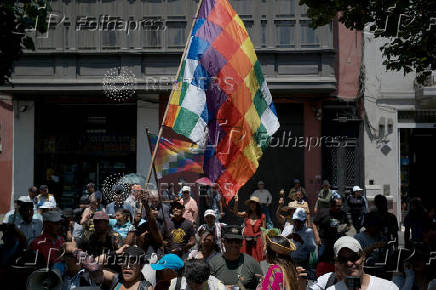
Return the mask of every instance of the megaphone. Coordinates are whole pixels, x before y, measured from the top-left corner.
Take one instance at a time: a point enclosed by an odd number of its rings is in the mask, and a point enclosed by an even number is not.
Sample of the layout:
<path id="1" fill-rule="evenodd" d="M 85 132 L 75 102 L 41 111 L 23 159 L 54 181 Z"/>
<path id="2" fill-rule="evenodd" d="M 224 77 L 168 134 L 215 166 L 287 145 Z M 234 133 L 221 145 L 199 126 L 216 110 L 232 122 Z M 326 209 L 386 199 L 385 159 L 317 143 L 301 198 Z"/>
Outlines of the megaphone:
<path id="1" fill-rule="evenodd" d="M 27 280 L 27 285 L 26 290 L 61 290 L 63 283 L 62 279 L 58 271 L 54 270 L 38 269 L 29 276 Z"/>

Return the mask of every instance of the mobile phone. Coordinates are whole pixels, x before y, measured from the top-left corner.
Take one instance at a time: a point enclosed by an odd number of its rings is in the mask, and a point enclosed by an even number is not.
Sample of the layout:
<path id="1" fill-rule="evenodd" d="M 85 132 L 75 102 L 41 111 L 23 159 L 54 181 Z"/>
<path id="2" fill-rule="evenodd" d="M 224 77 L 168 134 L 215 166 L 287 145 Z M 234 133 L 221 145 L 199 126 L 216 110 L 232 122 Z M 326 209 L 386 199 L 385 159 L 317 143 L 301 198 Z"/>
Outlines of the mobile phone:
<path id="1" fill-rule="evenodd" d="M 350 289 L 360 289 L 361 285 L 361 277 L 355 276 L 347 276 L 345 279 L 345 283 L 349 290 Z"/>

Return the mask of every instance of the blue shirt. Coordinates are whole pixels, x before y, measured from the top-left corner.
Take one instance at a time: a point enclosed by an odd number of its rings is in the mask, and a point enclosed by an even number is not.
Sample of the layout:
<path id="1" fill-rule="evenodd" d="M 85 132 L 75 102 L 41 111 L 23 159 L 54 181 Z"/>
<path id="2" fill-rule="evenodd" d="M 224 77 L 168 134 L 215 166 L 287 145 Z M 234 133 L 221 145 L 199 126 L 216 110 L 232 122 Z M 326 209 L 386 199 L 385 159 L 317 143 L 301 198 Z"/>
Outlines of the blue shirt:
<path id="1" fill-rule="evenodd" d="M 109 225 L 111 225 L 113 230 L 116 231 L 124 240 L 127 236 L 127 235 L 130 231 L 134 231 L 134 226 L 129 223 L 131 222 L 127 222 L 123 225 L 120 225 L 118 224 L 116 219 L 109 219 Z"/>

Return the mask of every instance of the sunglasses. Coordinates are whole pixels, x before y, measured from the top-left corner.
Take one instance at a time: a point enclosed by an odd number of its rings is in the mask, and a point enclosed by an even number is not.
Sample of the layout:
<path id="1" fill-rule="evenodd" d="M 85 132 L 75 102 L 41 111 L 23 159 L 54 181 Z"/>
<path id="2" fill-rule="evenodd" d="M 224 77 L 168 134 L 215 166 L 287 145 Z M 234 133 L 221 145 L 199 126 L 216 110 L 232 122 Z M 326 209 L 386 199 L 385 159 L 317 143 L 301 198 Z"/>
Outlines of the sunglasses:
<path id="1" fill-rule="evenodd" d="M 348 262 L 349 261 L 353 263 L 354 264 L 360 260 L 362 256 L 363 255 L 361 255 L 357 253 L 351 253 L 353 254 L 340 255 L 337 257 L 337 261 L 342 264 L 347 264 Z"/>

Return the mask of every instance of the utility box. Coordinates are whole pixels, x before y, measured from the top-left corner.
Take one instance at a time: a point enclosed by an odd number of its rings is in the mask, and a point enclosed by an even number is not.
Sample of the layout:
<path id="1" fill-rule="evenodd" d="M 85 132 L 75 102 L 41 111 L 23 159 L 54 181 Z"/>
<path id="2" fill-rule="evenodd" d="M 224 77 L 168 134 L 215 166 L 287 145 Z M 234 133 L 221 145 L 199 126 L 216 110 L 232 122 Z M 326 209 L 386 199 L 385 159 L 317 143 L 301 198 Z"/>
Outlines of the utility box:
<path id="1" fill-rule="evenodd" d="M 383 195 L 384 191 L 383 186 L 381 185 L 365 185 L 366 193 L 366 197 L 369 198 L 373 199 L 376 195 L 381 194 Z"/>

